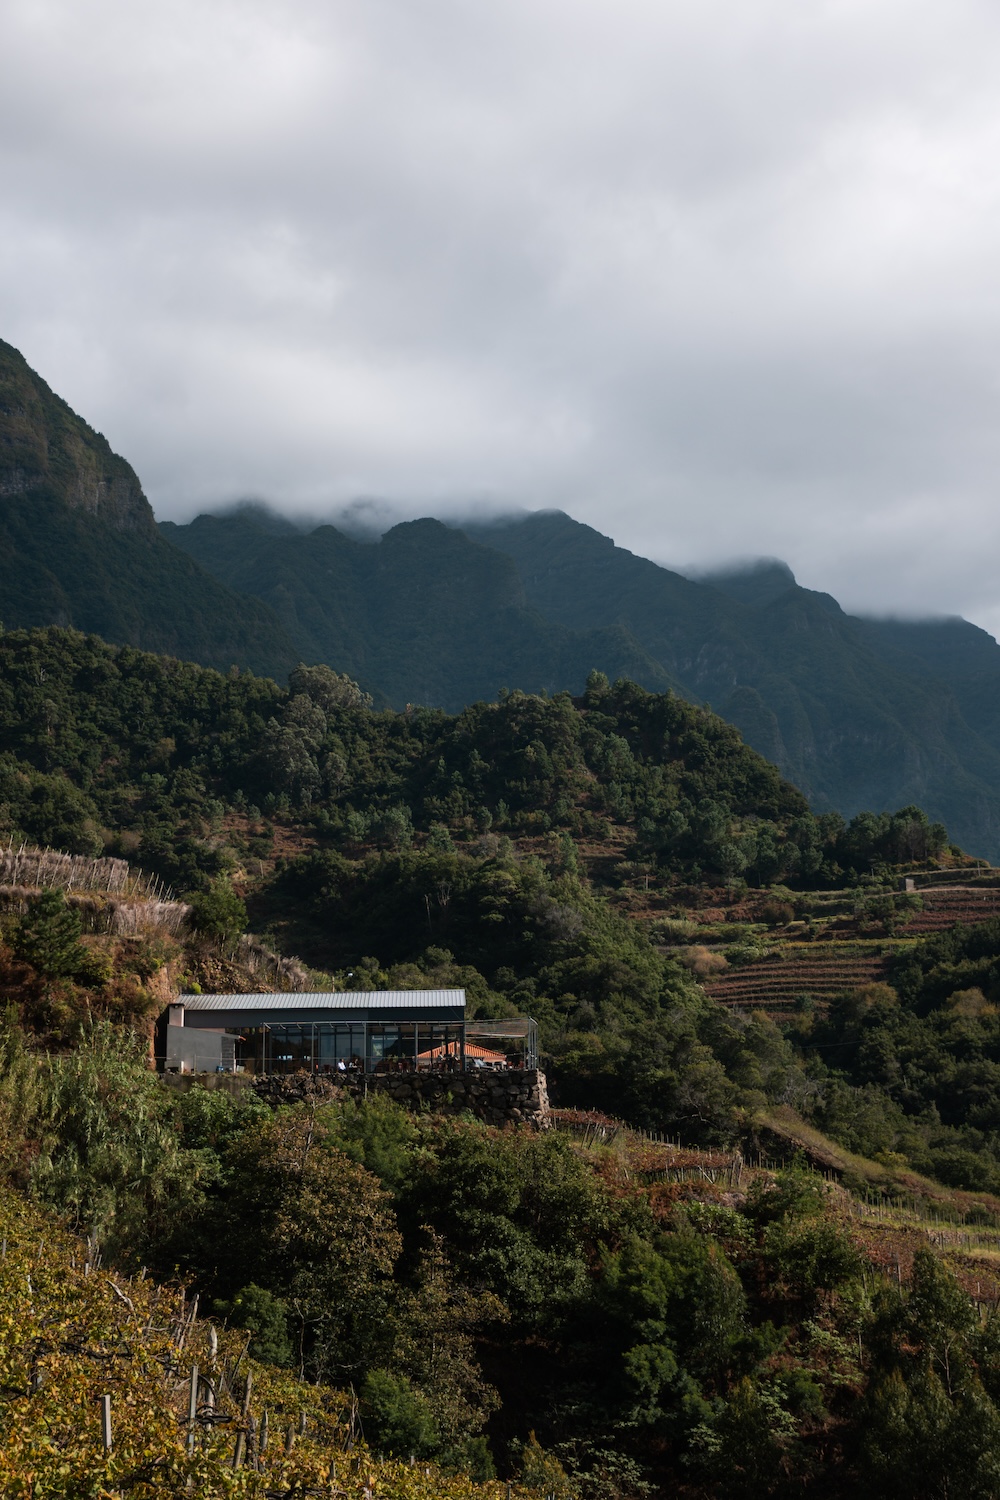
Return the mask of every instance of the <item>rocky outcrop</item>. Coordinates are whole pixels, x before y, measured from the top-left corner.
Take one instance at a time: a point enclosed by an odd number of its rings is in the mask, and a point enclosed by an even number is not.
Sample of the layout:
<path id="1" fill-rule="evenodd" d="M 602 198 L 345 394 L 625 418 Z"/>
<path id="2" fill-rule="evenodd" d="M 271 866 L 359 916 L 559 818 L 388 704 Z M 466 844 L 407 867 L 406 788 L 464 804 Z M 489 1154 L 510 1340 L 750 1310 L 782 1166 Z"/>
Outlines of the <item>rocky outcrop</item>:
<path id="1" fill-rule="evenodd" d="M 197 567 L 190 557 L 161 536 L 135 470 L 29 367 L 18 351 L 0 340 L 0 596 L 7 630 L 53 625 L 68 627 L 140 649 L 164 653 L 225 671 L 235 664 L 280 679 L 302 658 L 271 612 L 260 600 L 240 597 Z"/>
<path id="2" fill-rule="evenodd" d="M 100 518 L 117 530 L 145 532 L 151 540 L 156 536 L 153 513 L 132 467 L 112 450 L 105 437 L 90 427 L 30 368 L 18 351 L 0 341 L 0 496 L 13 497 L 44 489 L 57 495 L 69 506 Z"/>

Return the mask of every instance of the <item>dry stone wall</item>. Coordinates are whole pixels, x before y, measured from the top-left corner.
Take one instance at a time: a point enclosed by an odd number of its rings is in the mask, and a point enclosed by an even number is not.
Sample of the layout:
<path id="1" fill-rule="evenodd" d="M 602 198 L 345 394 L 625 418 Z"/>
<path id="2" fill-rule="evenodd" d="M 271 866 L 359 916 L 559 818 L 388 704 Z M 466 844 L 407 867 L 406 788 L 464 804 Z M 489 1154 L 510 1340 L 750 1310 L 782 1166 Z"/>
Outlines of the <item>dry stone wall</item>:
<path id="1" fill-rule="evenodd" d="M 366 1093 L 385 1093 L 405 1107 L 453 1115 L 468 1112 L 491 1125 L 522 1124 L 538 1129 L 549 1128 L 550 1118 L 545 1073 L 535 1070 L 511 1070 L 499 1072 L 469 1072 L 462 1074 L 429 1073 L 370 1075 L 366 1078 L 317 1078 L 305 1072 L 284 1076 L 262 1076 L 248 1079 L 248 1084 L 268 1103 L 279 1105 L 306 1098 L 333 1097 L 343 1089 L 358 1097 Z"/>

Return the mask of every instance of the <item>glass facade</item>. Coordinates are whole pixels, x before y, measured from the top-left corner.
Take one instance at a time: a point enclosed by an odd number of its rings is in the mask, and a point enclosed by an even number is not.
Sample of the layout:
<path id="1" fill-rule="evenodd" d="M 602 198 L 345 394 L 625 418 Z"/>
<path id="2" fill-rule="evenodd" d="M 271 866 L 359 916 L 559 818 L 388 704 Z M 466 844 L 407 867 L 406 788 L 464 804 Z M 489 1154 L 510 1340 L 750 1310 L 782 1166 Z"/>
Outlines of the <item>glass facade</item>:
<path id="1" fill-rule="evenodd" d="M 464 1023 L 283 1022 L 242 1028 L 237 1044 L 236 1063 L 247 1072 L 290 1073 L 305 1071 L 323 1074 L 352 1071 L 372 1073 L 422 1070 L 451 1071 L 465 1067 Z"/>
<path id="2" fill-rule="evenodd" d="M 463 990 L 418 992 L 312 992 L 211 995 L 183 995 L 172 1001 L 157 1025 L 156 1060 L 169 1069 L 176 1066 L 170 1044 L 173 1033 L 209 1031 L 235 1045 L 235 1058 L 226 1065 L 251 1074 L 374 1074 L 421 1071 L 446 1073 L 538 1068 L 537 1025 L 531 1017 L 467 1018 Z"/>

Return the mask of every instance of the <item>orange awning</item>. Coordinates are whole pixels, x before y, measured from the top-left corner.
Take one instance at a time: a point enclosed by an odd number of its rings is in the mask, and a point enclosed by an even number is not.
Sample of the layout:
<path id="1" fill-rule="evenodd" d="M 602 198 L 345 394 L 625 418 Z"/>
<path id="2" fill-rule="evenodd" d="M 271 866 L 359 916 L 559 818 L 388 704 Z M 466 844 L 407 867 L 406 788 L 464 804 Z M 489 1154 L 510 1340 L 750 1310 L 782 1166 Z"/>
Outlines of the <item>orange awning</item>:
<path id="1" fill-rule="evenodd" d="M 499 1063 L 507 1063 L 506 1055 L 488 1049 L 477 1044 L 467 1042 L 464 1049 L 466 1059 L 474 1059 Z M 459 1058 L 462 1054 L 460 1043 L 452 1042 L 418 1054 L 418 1061 L 431 1061 L 449 1057 Z"/>

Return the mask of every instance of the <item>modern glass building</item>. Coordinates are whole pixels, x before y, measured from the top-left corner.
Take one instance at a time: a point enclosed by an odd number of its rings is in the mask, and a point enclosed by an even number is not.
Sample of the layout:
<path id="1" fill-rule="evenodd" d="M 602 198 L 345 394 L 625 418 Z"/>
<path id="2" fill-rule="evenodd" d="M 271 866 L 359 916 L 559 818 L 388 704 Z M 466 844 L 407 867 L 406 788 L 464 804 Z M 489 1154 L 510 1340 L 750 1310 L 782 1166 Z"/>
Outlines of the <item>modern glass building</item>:
<path id="1" fill-rule="evenodd" d="M 259 994 L 182 994 L 168 1008 L 157 1034 L 157 1059 L 166 1070 L 186 1072 L 219 1069 L 271 1074 L 306 1071 L 318 1074 L 423 1071 L 456 1071 L 537 1067 L 537 1027 L 531 1018 L 467 1022 L 464 989 L 438 989 Z"/>

